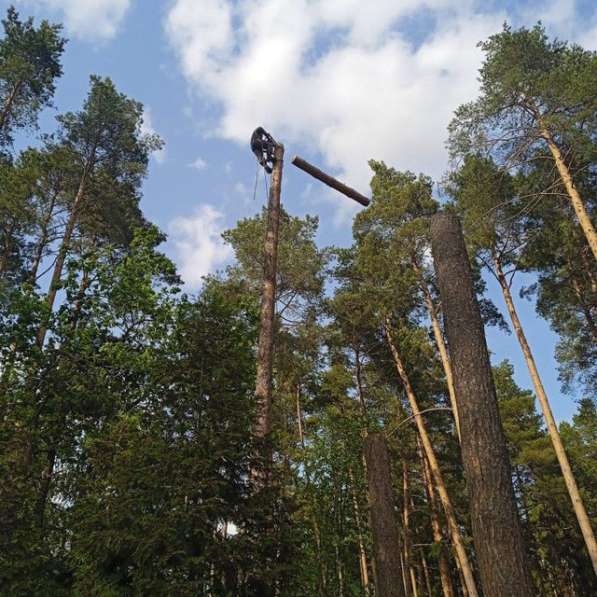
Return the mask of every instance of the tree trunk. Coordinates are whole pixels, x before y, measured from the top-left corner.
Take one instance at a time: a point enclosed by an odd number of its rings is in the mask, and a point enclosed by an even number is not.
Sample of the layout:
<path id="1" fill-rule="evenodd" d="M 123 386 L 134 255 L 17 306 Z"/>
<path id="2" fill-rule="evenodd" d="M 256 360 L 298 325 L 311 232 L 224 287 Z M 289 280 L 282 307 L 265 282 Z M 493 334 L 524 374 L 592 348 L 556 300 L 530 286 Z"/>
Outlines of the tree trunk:
<path id="1" fill-rule="evenodd" d="M 385 330 L 388 343 L 400 378 L 403 384 L 421 440 L 425 454 L 428 460 L 433 478 L 435 482 L 447 519 L 451 540 L 457 557 L 460 563 L 470 597 L 478 597 L 476 586 L 472 570 L 456 518 L 455 512 L 448 494 L 444 480 L 420 411 L 415 394 L 397 349 L 393 341 L 388 321 L 386 321 Z"/>
<path id="2" fill-rule="evenodd" d="M 533 356 L 525 335 L 514 304 L 508 282 L 504 274 L 499 259 L 494 257 L 494 264 L 496 276 L 500 285 L 513 327 L 526 362 L 533 385 L 545 419 L 550 438 L 552 442 L 573 507 L 596 575 L 597 573 L 597 545 L 590 521 L 581 496 L 554 418 L 549 401 L 544 388 Z"/>
<path id="3" fill-rule="evenodd" d="M 79 212 L 84 200 L 88 175 L 94 158 L 92 157 L 86 163 L 67 224 L 56 260 L 46 300 L 50 313 L 52 312 L 61 278 L 64 265 L 69 249 L 76 223 L 78 219 Z M 37 339 L 37 345 L 41 348 L 43 347 L 47 331 L 46 326 L 42 324 L 38 330 Z"/>
<path id="4" fill-rule="evenodd" d="M 541 133 L 547 144 L 554 160 L 557 170 L 569 196 L 571 203 L 594 256 L 597 261 L 597 234 L 578 191 L 575 186 L 569 170 L 553 137 L 541 119 L 539 119 Z"/>
<path id="5" fill-rule="evenodd" d="M 359 562 L 361 581 L 364 594 L 368 597 L 370 594 L 370 587 L 368 567 L 367 556 L 363 536 L 364 538 L 362 519 L 358 498 L 356 491 L 356 485 L 354 475 L 352 469 L 348 468 L 349 476 L 351 483 L 351 491 L 353 503 L 356 525 L 357 523 L 357 535 L 359 551 Z"/>
<path id="6" fill-rule="evenodd" d="M 7 126 L 9 121 L 13 105 L 17 95 L 20 89 L 23 84 L 23 80 L 18 80 L 15 84 L 0 113 L 0 131 L 4 130 Z"/>
<path id="7" fill-rule="evenodd" d="M 264 264 L 263 281 L 260 314 L 260 330 L 258 342 L 256 370 L 256 387 L 255 392 L 257 408 L 256 418 L 253 428 L 253 434 L 256 440 L 262 444 L 262 448 L 267 452 L 266 442 L 271 430 L 272 380 L 276 290 L 278 239 L 279 235 L 280 203 L 284 149 L 283 145 L 277 144 L 275 151 L 275 157 L 268 203 L 264 249 Z M 267 470 L 261 474 L 254 470 L 252 476 L 259 486 L 263 486 L 267 481 Z M 261 454 L 266 468 L 270 457 L 269 453 Z"/>
<path id="8" fill-rule="evenodd" d="M 38 270 L 42 260 L 45 247 L 47 246 L 49 238 L 49 226 L 53 215 L 56 199 L 56 195 L 54 194 L 49 206 L 48 212 L 42 223 L 40 237 L 35 250 L 35 255 L 28 277 L 32 285 L 34 285 L 37 279 Z"/>
<path id="9" fill-rule="evenodd" d="M 433 595 L 431 580 L 427 563 L 424 553 L 421 550 L 421 561 L 424 574 L 425 584 L 428 597 L 432 597 Z"/>
<path id="10" fill-rule="evenodd" d="M 366 462 L 369 504 L 375 563 L 374 570 L 376 596 L 381 597 L 404 597 L 400 574 L 400 552 L 399 529 L 394 506 L 394 496 L 392 486 L 390 461 L 384 436 L 378 431 L 367 435 L 364 439 L 364 454 Z"/>
<path id="11" fill-rule="evenodd" d="M 409 576 L 411 584 L 413 597 L 418 597 L 417 583 L 413 563 L 413 558 L 410 532 L 409 493 L 408 470 L 406 462 L 404 459 L 402 463 L 403 475 L 403 524 L 404 546 L 404 551 L 405 561 L 408 568 Z"/>
<path id="12" fill-rule="evenodd" d="M 421 270 L 413 257 L 413 266 L 418 277 L 423 294 L 426 308 L 432 324 L 432 329 L 445 374 L 449 397 L 458 437 L 460 442 L 460 428 L 457 404 L 454 389 L 452 368 L 435 306 L 430 292 Z"/>
<path id="13" fill-rule="evenodd" d="M 428 462 L 423 453 L 419 453 L 422 464 L 423 479 L 430 510 L 430 514 L 433 538 L 438 555 L 438 560 L 440 576 L 440 580 L 444 597 L 455 597 L 455 595 L 452 583 L 449 564 L 443 546 L 443 536 L 439 519 L 436 497 Z"/>
<path id="14" fill-rule="evenodd" d="M 518 519 L 512 485 L 512 476 L 504 434 L 502 429 L 482 320 L 473 285 L 469 260 L 458 218 L 452 214 L 440 213 L 432 217 L 431 224 L 432 248 L 444 317 L 444 322 L 453 370 L 456 395 L 460 417 L 462 456 L 468 488 L 473 535 L 484 594 L 490 596 L 530 597 L 534 593 L 524 550 L 522 530 Z"/>

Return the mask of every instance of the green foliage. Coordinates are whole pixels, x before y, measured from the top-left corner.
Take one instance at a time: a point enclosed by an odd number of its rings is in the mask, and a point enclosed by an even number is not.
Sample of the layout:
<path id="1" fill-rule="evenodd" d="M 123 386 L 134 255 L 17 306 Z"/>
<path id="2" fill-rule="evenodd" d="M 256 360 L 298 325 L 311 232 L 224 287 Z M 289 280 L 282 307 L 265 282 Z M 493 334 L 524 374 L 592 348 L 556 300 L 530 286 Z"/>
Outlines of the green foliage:
<path id="1" fill-rule="evenodd" d="M 14 7 L 10 7 L 3 22 L 4 36 L 0 42 L 0 146 L 5 147 L 11 143 L 16 130 L 36 125 L 38 113 L 50 103 L 55 91 L 55 80 L 62 75 L 61 58 L 66 41 L 61 35 L 62 27 L 42 21 L 36 29 L 31 18 L 23 22 Z"/>

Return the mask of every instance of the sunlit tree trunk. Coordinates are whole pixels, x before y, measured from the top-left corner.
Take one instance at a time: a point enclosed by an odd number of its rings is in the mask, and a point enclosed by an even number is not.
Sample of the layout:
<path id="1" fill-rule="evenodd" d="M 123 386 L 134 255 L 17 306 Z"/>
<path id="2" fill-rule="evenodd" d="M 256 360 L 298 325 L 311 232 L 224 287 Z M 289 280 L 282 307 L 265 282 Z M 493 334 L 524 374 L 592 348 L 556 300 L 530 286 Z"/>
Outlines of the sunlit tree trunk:
<path id="1" fill-rule="evenodd" d="M 403 520 L 404 542 L 404 552 L 405 560 L 408 570 L 412 591 L 413 597 L 418 597 L 418 592 L 417 587 L 416 576 L 413 564 L 412 543 L 410 529 L 410 521 L 409 502 L 410 504 L 409 487 L 408 470 L 406 462 L 404 459 L 402 463 L 403 481 Z"/>
<path id="2" fill-rule="evenodd" d="M 510 286 L 503 271 L 502 265 L 499 259 L 495 255 L 493 261 L 497 279 L 501 288 L 514 330 L 524 356 L 535 391 L 545 419 L 549 435 L 553 445 L 572 504 L 595 572 L 597 575 L 597 544 L 585 506 L 581 496 L 553 415 L 550 404 L 529 345 L 525 335 L 512 298 Z"/>
<path id="3" fill-rule="evenodd" d="M 541 118 L 539 118 L 539 124 L 541 133 L 547 144 L 554 160 L 557 170 L 569 196 L 570 201 L 593 254 L 596 261 L 597 259 L 597 234 L 589 215 L 574 183 L 568 167 L 565 162 L 560 150 L 551 133 L 545 125 Z"/>
<path id="4" fill-rule="evenodd" d="M 457 404 L 454 389 L 452 368 L 442 330 L 439 321 L 436 308 L 432 298 L 431 293 L 424 278 L 420 267 L 413 256 L 413 266 L 418 277 L 423 296 L 426 309 L 432 325 L 432 329 L 446 378 L 446 383 L 451 407 L 455 422 L 456 430 L 460 442 L 460 428 Z"/>
<path id="5" fill-rule="evenodd" d="M 368 567 L 367 555 L 365 547 L 363 526 L 362 517 L 357 494 L 354 474 L 351 468 L 348 469 L 351 486 L 351 492 L 353 504 L 355 519 L 357 526 L 357 536 L 359 551 L 359 562 L 361 581 L 364 594 L 368 597 L 370 594 L 370 585 Z"/>
<path id="6" fill-rule="evenodd" d="M 433 478 L 435 482 L 447 519 L 450 535 L 455 552 L 461 566 L 470 597 L 478 597 L 476 586 L 472 570 L 456 518 L 455 512 L 448 494 L 443 477 L 421 414 L 415 394 L 396 346 L 393 340 L 389 321 L 386 321 L 385 326 L 386 337 L 400 378 L 404 387 L 415 421 L 425 454 L 428 460 Z"/>
<path id="7" fill-rule="evenodd" d="M 420 440 L 418 439 L 423 479 L 427 498 L 429 505 L 433 538 L 438 556 L 438 560 L 440 576 L 440 580 L 444 597 L 455 597 L 455 595 L 452 583 L 449 564 L 443 546 L 443 536 L 440 523 L 435 491 L 431 475 L 429 469 L 428 461 L 420 449 Z"/>

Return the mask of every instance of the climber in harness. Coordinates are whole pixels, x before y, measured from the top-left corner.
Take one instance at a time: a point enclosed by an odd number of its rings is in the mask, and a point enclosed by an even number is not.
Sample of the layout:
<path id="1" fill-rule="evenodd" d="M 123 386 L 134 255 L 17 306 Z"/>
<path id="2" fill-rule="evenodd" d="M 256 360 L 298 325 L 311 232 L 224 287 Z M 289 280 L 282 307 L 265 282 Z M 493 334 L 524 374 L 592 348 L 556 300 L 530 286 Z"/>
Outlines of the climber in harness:
<path id="1" fill-rule="evenodd" d="M 258 163 L 263 167 L 268 174 L 272 173 L 273 167 L 275 160 L 275 153 L 276 143 L 272 136 L 261 127 L 256 128 L 251 137 L 251 149 L 257 158 Z"/>

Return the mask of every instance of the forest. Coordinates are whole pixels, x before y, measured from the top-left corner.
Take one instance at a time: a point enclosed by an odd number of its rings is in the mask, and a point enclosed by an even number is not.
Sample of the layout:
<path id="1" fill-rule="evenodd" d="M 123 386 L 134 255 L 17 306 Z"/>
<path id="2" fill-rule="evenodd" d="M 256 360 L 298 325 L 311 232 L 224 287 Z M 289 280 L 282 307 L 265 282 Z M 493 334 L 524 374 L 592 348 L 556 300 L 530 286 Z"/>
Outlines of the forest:
<path id="1" fill-rule="evenodd" d="M 597 53 L 549 36 L 541 24 L 528 28 L 505 27 L 482 42 L 479 95 L 457 109 L 445 135 L 451 161 L 442 181 L 371 160 L 370 205 L 356 213 L 351 247 L 318 246 L 316 216 L 296 217 L 285 197 L 274 215 L 271 205 L 282 163 L 274 154 L 268 206 L 222 235 L 235 255 L 231 265 L 206 277 L 198 294 L 188 294 L 174 264 L 162 250 L 166 236 L 139 207 L 150 157 L 163 146 L 158 135 L 144 132 L 142 104 L 118 90 L 110 78 L 90 75 L 87 97 L 78 110 L 58 114 L 53 133 L 39 133 L 39 116 L 52 106 L 68 44 L 61 24 L 21 16 L 11 7 L 4 16 L 0 50 L 0 590 L 1 596 L 126 595 L 445 597 L 580 596 L 597 595 L 597 440 Z M 582 396 L 570 421 L 554 420 L 532 341 L 517 312 L 526 298 L 557 335 L 556 355 L 563 392 Z M 509 360 L 490 366 L 482 326 L 499 326 L 516 338 L 533 384 L 532 390 L 518 386 Z M 472 327 L 445 312 L 459 309 L 470 285 L 469 311 L 483 323 Z M 467 266 L 460 273 L 437 265 L 461 246 Z M 514 293 L 516 274 L 533 274 L 534 284 Z M 502 297 L 492 302 L 485 289 L 489 278 L 497 280 Z M 438 240 L 444 224 L 454 233 L 445 251 Z M 273 216 L 280 230 L 270 236 Z"/>

